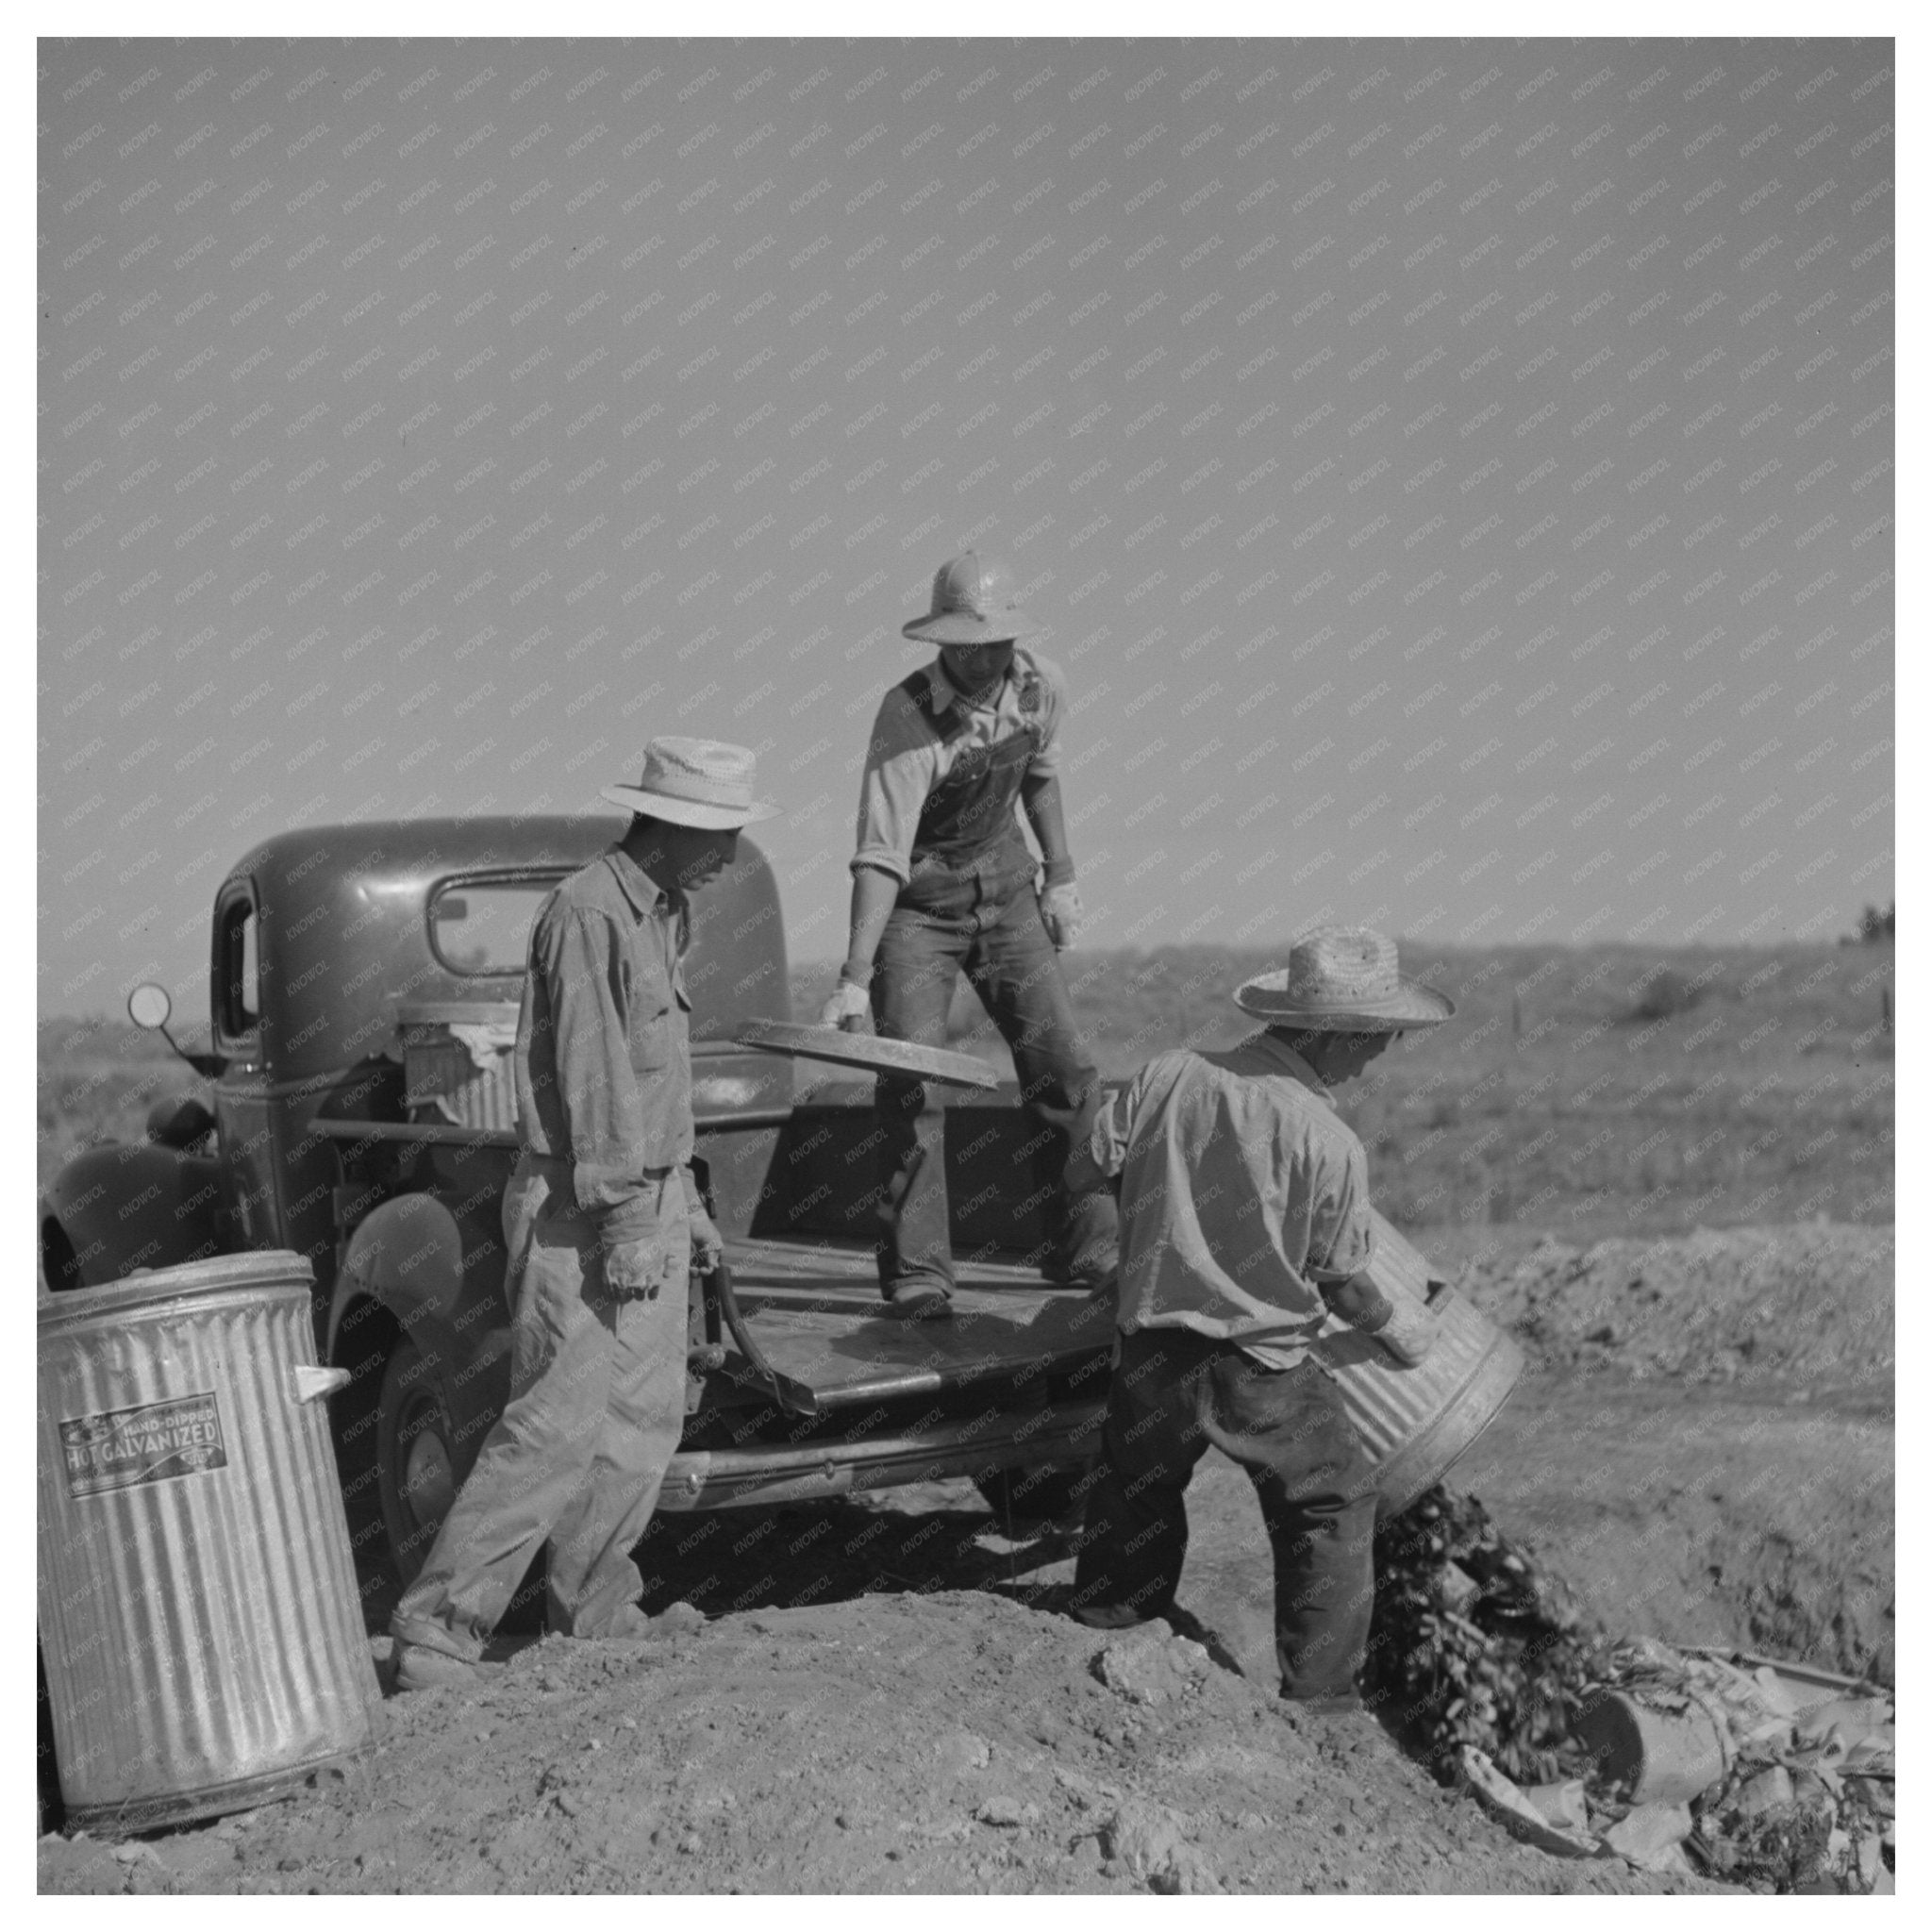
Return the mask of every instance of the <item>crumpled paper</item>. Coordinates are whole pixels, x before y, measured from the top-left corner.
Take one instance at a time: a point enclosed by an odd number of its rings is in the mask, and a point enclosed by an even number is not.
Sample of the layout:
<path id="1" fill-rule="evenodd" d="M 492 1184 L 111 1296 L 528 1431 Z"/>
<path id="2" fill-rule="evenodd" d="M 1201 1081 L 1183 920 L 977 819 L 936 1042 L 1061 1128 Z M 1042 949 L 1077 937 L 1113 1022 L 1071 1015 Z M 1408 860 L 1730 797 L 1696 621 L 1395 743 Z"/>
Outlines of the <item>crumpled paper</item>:
<path id="1" fill-rule="evenodd" d="M 491 1071 L 499 1055 L 514 1048 L 517 1033 L 517 1022 L 449 1023 L 447 1031 L 466 1048 L 475 1068 L 483 1073 Z"/>

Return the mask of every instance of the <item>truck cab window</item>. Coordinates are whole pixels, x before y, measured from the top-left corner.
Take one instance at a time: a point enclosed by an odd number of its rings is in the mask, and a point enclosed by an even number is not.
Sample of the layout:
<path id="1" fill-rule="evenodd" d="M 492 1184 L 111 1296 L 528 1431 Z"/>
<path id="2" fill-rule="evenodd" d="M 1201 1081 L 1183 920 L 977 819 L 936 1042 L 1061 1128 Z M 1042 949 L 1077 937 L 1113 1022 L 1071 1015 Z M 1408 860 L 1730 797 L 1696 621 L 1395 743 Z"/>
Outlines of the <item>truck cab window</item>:
<path id="1" fill-rule="evenodd" d="M 242 1041 L 258 1029 L 260 1007 L 259 989 L 258 920 L 252 895 L 244 888 L 225 899 L 217 909 L 215 941 L 215 1008 L 218 1031 L 226 1041 Z"/>
<path id="2" fill-rule="evenodd" d="M 440 962 L 456 974 L 479 977 L 521 975 L 525 969 L 530 926 L 536 913 L 558 881 L 554 877 L 453 881 L 437 890 L 428 905 L 430 945 Z"/>

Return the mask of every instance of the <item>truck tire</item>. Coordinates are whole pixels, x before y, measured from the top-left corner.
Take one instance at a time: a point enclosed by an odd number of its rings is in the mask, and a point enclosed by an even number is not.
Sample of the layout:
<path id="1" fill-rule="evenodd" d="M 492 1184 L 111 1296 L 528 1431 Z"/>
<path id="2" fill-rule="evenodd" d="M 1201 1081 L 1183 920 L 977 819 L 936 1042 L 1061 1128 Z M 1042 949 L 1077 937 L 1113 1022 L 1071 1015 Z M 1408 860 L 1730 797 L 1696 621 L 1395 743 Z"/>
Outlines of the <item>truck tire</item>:
<path id="1" fill-rule="evenodd" d="M 1010 1469 L 974 1479 L 975 1486 L 1002 1523 L 1033 1524 L 1061 1520 L 1081 1512 L 1089 1486 L 1083 1482 L 1084 1471 L 1054 1467 L 1030 1470 Z"/>
<path id="2" fill-rule="evenodd" d="M 405 1332 L 391 1349 L 383 1373 L 377 1417 L 377 1482 L 391 1568 L 399 1590 L 406 1590 L 420 1571 L 458 1492 L 454 1436 L 434 1370 L 412 1338 Z"/>

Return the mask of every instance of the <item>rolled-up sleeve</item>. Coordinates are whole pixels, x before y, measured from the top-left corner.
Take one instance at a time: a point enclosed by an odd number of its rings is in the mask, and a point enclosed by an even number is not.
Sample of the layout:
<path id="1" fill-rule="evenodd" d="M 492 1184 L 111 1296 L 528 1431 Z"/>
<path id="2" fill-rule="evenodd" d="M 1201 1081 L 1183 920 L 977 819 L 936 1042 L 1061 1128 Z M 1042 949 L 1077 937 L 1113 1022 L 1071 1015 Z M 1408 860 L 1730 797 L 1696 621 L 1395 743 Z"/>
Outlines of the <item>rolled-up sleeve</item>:
<path id="1" fill-rule="evenodd" d="M 644 1176 L 645 1125 L 642 1100 L 628 1054 L 628 994 L 624 967 L 625 946 L 609 917 L 600 912 L 572 907 L 544 919 L 533 938 L 534 963 L 543 973 L 553 1024 L 558 1078 L 573 1159 L 573 1192 L 579 1208 L 597 1216 L 606 1241 L 635 1239 L 656 1224 L 657 1187 Z"/>
<path id="2" fill-rule="evenodd" d="M 1368 1269 L 1373 1256 L 1373 1229 L 1370 1214 L 1365 1155 L 1358 1144 L 1353 1144 L 1342 1160 L 1324 1164 L 1321 1185 L 1310 1207 L 1307 1274 L 1318 1282 L 1341 1282 Z"/>
<path id="3" fill-rule="evenodd" d="M 937 774 L 937 745 L 910 700 L 896 688 L 888 692 L 875 720 L 862 774 L 853 869 L 874 866 L 904 883 L 910 874 L 910 858 L 920 819 Z"/>
<path id="4" fill-rule="evenodd" d="M 1069 1192 L 1088 1192 L 1118 1177 L 1124 1170 L 1141 1082 L 1138 1074 L 1134 1080 L 1096 1098 L 1083 1130 L 1074 1136 L 1065 1171 L 1064 1183 Z"/>
<path id="5" fill-rule="evenodd" d="M 1037 748 L 1030 762 L 1030 775 L 1041 779 L 1058 777 L 1060 769 L 1059 753 L 1060 725 L 1068 708 L 1068 686 L 1064 674 L 1057 663 L 1036 656 L 1032 660 L 1041 684 L 1041 707 Z"/>

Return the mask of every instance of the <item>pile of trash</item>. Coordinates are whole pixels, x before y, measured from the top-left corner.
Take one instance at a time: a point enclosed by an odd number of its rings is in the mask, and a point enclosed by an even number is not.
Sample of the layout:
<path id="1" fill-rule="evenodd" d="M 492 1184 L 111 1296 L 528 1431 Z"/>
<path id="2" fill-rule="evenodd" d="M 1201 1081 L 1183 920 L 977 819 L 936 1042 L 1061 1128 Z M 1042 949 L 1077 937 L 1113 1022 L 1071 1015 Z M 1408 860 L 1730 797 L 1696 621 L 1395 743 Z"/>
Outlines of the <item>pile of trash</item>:
<path id="1" fill-rule="evenodd" d="M 1516 1781 L 1533 1785 L 1582 1775 L 1591 1759 L 1575 1730 L 1582 1711 L 1608 1667 L 1609 1642 L 1589 1627 L 1564 1587 L 1496 1529 L 1481 1501 L 1437 1486 L 1400 1514 L 1378 1523 L 1374 1544 L 1375 1601 L 1364 1681 L 1367 1697 L 1405 1748 L 1445 1784 L 1458 1782 L 1463 1750 L 1476 1748 Z"/>
<path id="2" fill-rule="evenodd" d="M 1841 1679 L 1641 1639 L 1620 1643 L 1584 1624 L 1559 1585 L 1494 1528 L 1480 1502 L 1438 1489 L 1377 1529 L 1377 1606 L 1365 1680 L 1386 1724 L 1444 1783 L 1465 1783 L 1486 1808 L 1523 1837 L 1561 1857 L 1622 1857 L 1644 1871 L 1693 1873 L 1760 1891 L 1866 1894 L 1894 1890 L 1895 1709 L 1889 1698 Z"/>

